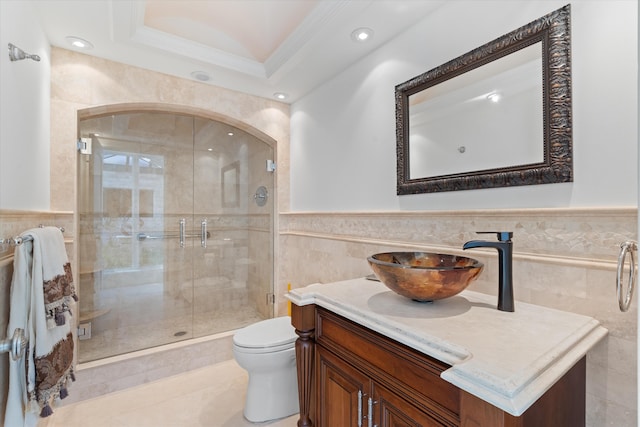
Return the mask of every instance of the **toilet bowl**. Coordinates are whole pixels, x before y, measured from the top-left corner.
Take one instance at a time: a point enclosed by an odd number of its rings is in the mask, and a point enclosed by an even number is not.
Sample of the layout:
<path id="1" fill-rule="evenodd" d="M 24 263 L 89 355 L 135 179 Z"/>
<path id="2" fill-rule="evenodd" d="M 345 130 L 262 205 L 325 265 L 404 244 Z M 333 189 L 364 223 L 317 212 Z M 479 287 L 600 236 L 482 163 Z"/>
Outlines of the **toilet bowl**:
<path id="1" fill-rule="evenodd" d="M 299 412 L 295 352 L 295 341 L 297 337 L 289 316 L 283 316 L 258 322 L 237 331 L 233 338 L 233 351 L 236 362 L 247 371 L 249 376 L 244 410 L 244 417 L 251 422 L 261 422 L 286 417 Z"/>

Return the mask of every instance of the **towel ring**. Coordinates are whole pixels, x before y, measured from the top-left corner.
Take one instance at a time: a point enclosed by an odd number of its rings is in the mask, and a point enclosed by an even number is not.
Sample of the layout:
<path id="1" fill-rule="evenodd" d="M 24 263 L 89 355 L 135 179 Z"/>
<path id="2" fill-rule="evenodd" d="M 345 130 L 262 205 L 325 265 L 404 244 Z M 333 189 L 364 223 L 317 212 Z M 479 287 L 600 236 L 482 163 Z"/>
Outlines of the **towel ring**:
<path id="1" fill-rule="evenodd" d="M 630 306 L 634 290 L 636 277 L 636 267 L 635 254 L 637 250 L 637 243 L 632 241 L 625 241 L 620 246 L 620 251 L 618 259 L 616 289 L 619 307 L 622 312 L 627 312 Z M 627 253 L 630 257 L 630 268 L 628 278 L 628 285 L 626 295 L 623 297 L 622 285 L 623 279 L 624 268 L 626 261 Z"/>

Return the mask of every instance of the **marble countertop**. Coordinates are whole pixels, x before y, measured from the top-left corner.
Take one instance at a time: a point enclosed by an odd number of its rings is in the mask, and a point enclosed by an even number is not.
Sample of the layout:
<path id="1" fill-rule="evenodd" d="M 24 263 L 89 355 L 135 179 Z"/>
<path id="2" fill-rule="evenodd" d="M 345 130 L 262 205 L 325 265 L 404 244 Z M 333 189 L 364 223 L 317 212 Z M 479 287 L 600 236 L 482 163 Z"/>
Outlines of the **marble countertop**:
<path id="1" fill-rule="evenodd" d="M 503 312 L 496 309 L 497 297 L 467 290 L 451 298 L 430 303 L 416 302 L 393 293 L 382 283 L 363 278 L 325 284 L 315 284 L 292 290 L 285 296 L 297 306 L 316 304 L 452 366 L 441 374 L 441 378 L 515 416 L 521 415 L 597 343 L 608 333 L 594 318 L 516 301 L 515 312 Z"/>

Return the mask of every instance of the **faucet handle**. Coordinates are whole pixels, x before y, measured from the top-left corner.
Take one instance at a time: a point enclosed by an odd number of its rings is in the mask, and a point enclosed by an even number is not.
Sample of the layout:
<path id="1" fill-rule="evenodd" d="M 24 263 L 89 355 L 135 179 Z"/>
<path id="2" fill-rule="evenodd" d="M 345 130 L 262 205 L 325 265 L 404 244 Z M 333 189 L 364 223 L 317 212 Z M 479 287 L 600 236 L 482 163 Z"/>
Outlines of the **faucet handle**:
<path id="1" fill-rule="evenodd" d="M 502 242 L 506 242 L 510 241 L 513 236 L 513 232 L 497 231 L 499 232 L 493 231 L 480 231 L 475 233 L 480 234 L 496 234 L 498 240 Z"/>

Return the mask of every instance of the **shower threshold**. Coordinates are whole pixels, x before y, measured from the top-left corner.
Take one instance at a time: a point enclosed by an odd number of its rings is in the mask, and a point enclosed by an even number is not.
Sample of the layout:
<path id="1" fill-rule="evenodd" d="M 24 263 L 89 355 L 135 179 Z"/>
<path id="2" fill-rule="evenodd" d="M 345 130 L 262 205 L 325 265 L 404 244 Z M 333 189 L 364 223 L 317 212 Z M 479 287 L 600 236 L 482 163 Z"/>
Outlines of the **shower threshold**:
<path id="1" fill-rule="evenodd" d="M 161 346 L 79 364 L 76 370 L 76 380 L 70 389 L 69 397 L 63 402 L 66 404 L 89 399 L 125 389 L 229 360 L 233 358 L 232 347 L 233 330 L 204 337 L 190 339 Z"/>

